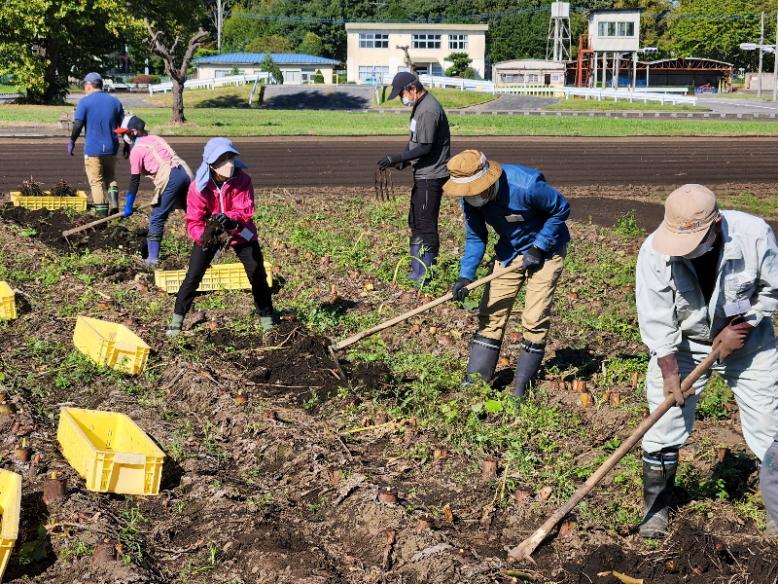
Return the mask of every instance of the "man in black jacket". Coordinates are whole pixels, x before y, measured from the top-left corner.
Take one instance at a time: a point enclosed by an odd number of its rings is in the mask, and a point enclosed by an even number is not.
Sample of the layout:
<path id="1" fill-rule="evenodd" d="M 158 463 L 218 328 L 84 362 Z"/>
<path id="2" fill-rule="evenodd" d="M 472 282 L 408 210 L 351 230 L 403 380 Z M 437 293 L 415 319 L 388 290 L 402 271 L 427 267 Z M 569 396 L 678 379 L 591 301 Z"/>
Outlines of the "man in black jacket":
<path id="1" fill-rule="evenodd" d="M 450 157 L 450 132 L 447 117 L 440 103 L 426 91 L 416 76 L 408 72 L 400 72 L 393 79 L 390 100 L 400 96 L 403 104 L 412 107 L 409 144 L 401 154 L 388 155 L 378 161 L 379 168 L 384 169 L 389 167 L 404 168 L 409 164 L 413 166 L 414 182 L 411 197 L 408 222 L 411 233 L 410 242 L 411 270 L 408 278 L 417 281 L 425 281 L 430 277 L 429 270 L 435 261 L 439 251 L 438 219 L 443 185 L 449 178 L 447 164 Z"/>

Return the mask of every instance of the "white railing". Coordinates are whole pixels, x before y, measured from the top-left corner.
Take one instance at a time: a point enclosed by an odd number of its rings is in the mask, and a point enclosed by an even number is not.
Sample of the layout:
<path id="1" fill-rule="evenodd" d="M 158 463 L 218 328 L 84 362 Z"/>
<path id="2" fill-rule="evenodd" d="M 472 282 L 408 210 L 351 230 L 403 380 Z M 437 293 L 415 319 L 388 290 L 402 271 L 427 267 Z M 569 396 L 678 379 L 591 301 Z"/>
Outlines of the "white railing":
<path id="1" fill-rule="evenodd" d="M 561 95 L 563 88 L 542 85 L 522 84 L 504 84 L 495 86 L 495 93 L 502 94 L 520 95 L 541 96 L 548 96 Z"/>
<path id="2" fill-rule="evenodd" d="M 563 88 L 565 99 L 572 97 L 581 97 L 598 101 L 606 100 L 636 102 L 637 101 L 645 103 L 651 101 L 663 104 L 667 103 L 675 105 L 680 104 L 697 105 L 697 97 L 672 94 L 655 93 L 640 91 L 632 91 L 615 89 L 571 88 Z"/>
<path id="3" fill-rule="evenodd" d="M 489 81 L 466 79 L 451 77 L 420 75 L 419 79 L 424 86 L 431 87 L 452 88 L 464 91 L 475 91 L 489 93 L 495 93 L 495 84 Z"/>
<path id="4" fill-rule="evenodd" d="M 243 85 L 261 80 L 270 81 L 271 77 L 269 73 L 264 72 L 248 75 L 238 75 L 207 79 L 190 79 L 185 82 L 185 88 L 189 89 L 196 88 L 203 88 L 212 89 L 219 87 L 234 85 Z M 167 82 L 154 85 L 149 85 L 149 94 L 160 93 L 165 93 L 172 90 L 172 82 Z"/>

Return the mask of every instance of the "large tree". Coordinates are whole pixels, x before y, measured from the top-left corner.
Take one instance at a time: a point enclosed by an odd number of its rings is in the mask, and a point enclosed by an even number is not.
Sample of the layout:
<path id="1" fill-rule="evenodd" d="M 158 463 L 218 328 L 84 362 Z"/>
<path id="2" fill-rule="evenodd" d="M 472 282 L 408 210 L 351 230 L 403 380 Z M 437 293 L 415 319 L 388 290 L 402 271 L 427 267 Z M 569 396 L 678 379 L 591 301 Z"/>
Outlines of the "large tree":
<path id="1" fill-rule="evenodd" d="M 1 0 L 0 5 L 0 73 L 14 75 L 19 85 L 25 89 L 28 101 L 35 103 L 62 103 L 67 94 L 69 77 L 80 78 L 88 71 L 95 70 L 103 72 L 111 66 L 110 55 L 121 46 L 120 36 L 133 22 L 122 0 Z"/>
<path id="2" fill-rule="evenodd" d="M 754 61 L 754 53 L 743 52 L 739 48 L 740 43 L 759 41 L 759 17 L 755 9 L 755 3 L 750 0 L 681 0 L 669 17 L 667 41 L 664 46 L 677 57 L 696 56 L 732 62 L 737 66 L 751 66 Z"/>

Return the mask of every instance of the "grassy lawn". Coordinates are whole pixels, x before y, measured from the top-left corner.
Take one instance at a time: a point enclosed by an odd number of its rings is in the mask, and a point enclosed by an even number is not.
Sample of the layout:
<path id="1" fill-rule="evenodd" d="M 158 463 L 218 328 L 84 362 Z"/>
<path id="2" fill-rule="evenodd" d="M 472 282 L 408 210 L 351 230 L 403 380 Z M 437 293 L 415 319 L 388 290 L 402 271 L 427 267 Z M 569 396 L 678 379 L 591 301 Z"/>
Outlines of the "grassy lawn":
<path id="1" fill-rule="evenodd" d="M 571 98 L 557 103 L 546 106 L 542 109 L 554 111 L 709 111 L 709 109 L 701 106 L 683 105 L 662 104 L 658 102 L 647 102 L 633 101 L 635 102 L 605 100 L 601 101 L 578 98 Z"/>
<path id="2" fill-rule="evenodd" d="M 256 110 L 189 108 L 186 113 L 189 123 L 183 126 L 168 125 L 169 111 L 165 108 L 133 108 L 134 112 L 144 118 L 152 130 L 164 135 L 189 136 L 287 136 L 302 135 L 335 136 L 404 135 L 407 131 L 407 112 L 397 113 Z M 674 119 L 657 120 L 643 119 L 612 119 L 577 117 L 550 117 L 481 115 L 467 116 L 450 115 L 449 119 L 453 134 L 460 136 L 590 136 L 609 137 L 632 136 L 778 136 L 778 122 Z M 37 106 L 1 105 L 0 110 L 0 127 L 27 124 L 43 126 L 54 125 L 63 112 L 72 111 L 72 106 Z"/>
<path id="3" fill-rule="evenodd" d="M 188 90 L 184 92 L 184 99 L 187 106 L 199 108 L 210 108 L 222 106 L 229 103 L 230 107 L 249 108 L 248 101 L 251 85 L 235 87 L 223 87 L 210 90 L 206 89 Z M 429 90 L 445 108 L 451 109 L 471 106 L 494 100 L 497 96 L 490 94 L 437 88 Z M 170 107 L 173 97 L 169 94 L 158 94 L 146 100 L 162 107 Z M 403 108 L 398 98 L 389 102 L 385 102 L 380 106 L 371 103 L 371 107 L 394 107 Z M 309 90 L 313 91 L 318 89 L 329 92 L 338 89 L 332 86 L 310 86 Z"/>
<path id="4" fill-rule="evenodd" d="M 0 94 L 5 93 L 16 93 L 20 90 L 14 85 L 4 84 L 0 83 Z"/>

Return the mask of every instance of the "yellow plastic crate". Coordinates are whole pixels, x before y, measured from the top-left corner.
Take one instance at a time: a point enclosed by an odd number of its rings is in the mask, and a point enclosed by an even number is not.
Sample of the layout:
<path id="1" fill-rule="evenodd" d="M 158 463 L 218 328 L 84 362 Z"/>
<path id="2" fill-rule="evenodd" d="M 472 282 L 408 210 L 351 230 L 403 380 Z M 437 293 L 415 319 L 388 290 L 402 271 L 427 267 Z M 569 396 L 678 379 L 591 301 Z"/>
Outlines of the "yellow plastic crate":
<path id="1" fill-rule="evenodd" d="M 78 316 L 74 332 L 73 341 L 76 348 L 99 365 L 103 365 L 124 373 L 136 375 L 143 371 L 148 358 L 150 347 L 139 337 L 124 325 L 83 316 Z"/>
<path id="2" fill-rule="evenodd" d="M 215 264 L 206 271 L 197 291 L 203 292 L 226 289 L 227 290 L 250 289 L 251 285 L 241 263 Z M 186 275 L 186 270 L 155 270 L 155 285 L 169 293 L 177 293 Z M 272 274 L 272 264 L 264 262 L 268 286 L 272 287 L 273 283 Z"/>
<path id="3" fill-rule="evenodd" d="M 87 194 L 83 191 L 77 191 L 76 196 L 70 197 L 60 197 L 50 195 L 50 191 L 46 191 L 47 196 L 23 196 L 22 192 L 10 192 L 11 201 L 14 206 L 20 206 L 31 210 L 50 209 L 48 210 L 71 209 L 82 212 L 87 210 Z"/>
<path id="4" fill-rule="evenodd" d="M 155 495 L 159 493 L 162 470 L 165 454 L 154 442 L 132 419 L 121 413 L 73 408 L 62 408 L 58 426 L 57 437 L 63 454 L 69 463 L 86 482 L 86 488 L 92 491 L 134 495 Z"/>
<path id="5" fill-rule="evenodd" d="M 2 516 L 0 524 L 0 582 L 7 566 L 13 548 L 18 537 L 18 529 L 20 517 L 22 482 L 20 475 L 6 470 L 0 470 L 0 512 Z"/>
<path id="6" fill-rule="evenodd" d="M 15 319 L 17 316 L 15 301 L 15 294 L 8 283 L 4 281 L 0 281 L 0 320 L 8 320 Z"/>

